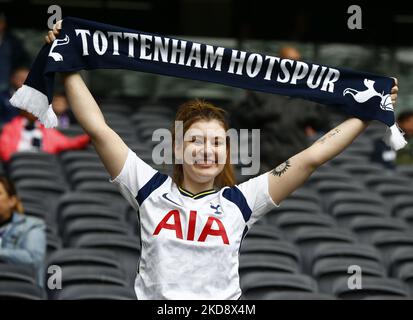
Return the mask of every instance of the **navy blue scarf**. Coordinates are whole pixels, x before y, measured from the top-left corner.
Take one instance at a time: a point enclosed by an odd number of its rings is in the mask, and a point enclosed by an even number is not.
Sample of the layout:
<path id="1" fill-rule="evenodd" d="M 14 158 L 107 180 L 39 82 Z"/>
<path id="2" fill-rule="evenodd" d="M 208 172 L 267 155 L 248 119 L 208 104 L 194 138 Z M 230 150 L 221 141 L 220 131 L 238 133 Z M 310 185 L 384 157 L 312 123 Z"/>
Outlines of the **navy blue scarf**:
<path id="1" fill-rule="evenodd" d="M 53 97 L 54 73 L 59 72 L 98 69 L 125 69 L 191 79 L 218 83 L 230 86 L 306 99 L 320 103 L 337 107 L 346 113 L 364 120 L 379 120 L 389 127 L 384 138 L 387 144 L 397 150 L 405 146 L 406 142 L 396 124 L 390 94 L 394 82 L 392 78 L 300 61 L 295 61 L 257 53 L 253 53 L 177 39 L 76 18 L 65 18 L 58 38 L 51 45 L 47 44 L 42 47 L 32 67 L 24 86 L 17 91 L 10 101 L 16 107 L 27 110 L 37 116 L 46 127 L 53 127 L 57 125 L 57 119 L 50 105 Z"/>

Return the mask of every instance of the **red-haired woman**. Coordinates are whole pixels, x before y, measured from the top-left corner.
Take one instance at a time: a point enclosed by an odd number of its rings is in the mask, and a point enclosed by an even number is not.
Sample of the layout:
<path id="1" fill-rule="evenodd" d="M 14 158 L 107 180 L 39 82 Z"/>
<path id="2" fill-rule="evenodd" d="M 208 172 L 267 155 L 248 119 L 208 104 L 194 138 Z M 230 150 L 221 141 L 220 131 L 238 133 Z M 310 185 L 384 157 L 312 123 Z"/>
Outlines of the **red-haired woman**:
<path id="1" fill-rule="evenodd" d="M 138 299 L 238 299 L 241 295 L 238 271 L 238 255 L 241 242 L 247 231 L 260 217 L 277 206 L 296 189 L 320 166 L 340 153 L 367 127 L 368 123 L 356 118 L 347 119 L 308 148 L 292 157 L 272 170 L 235 186 L 229 154 L 229 145 L 226 141 L 227 124 L 223 110 L 203 101 L 192 101 L 185 104 L 177 111 L 176 120 L 183 122 L 183 135 L 191 131 L 190 138 L 174 145 L 175 159 L 173 176 L 169 177 L 155 170 L 139 158 L 106 123 L 98 106 L 78 73 L 65 75 L 64 85 L 72 110 L 79 123 L 90 137 L 104 165 L 112 178 L 112 182 L 118 185 L 122 194 L 140 214 L 142 250 L 135 285 L 135 289 Z M 54 40 L 60 29 L 58 24 L 45 38 L 50 43 Z M 397 96 L 397 86 L 392 89 L 393 104 Z M 192 160 L 188 161 L 185 155 L 189 155 Z"/>

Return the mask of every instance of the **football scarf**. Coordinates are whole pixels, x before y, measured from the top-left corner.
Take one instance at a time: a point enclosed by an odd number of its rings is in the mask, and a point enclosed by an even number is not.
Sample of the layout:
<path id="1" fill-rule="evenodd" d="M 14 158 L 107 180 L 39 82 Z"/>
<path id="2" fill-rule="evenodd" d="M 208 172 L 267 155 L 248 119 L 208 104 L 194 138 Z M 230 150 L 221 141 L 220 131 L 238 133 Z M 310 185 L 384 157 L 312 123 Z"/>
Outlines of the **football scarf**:
<path id="1" fill-rule="evenodd" d="M 395 81 L 391 78 L 357 71 L 301 61 L 295 61 L 268 55 L 221 47 L 143 32 L 72 17 L 63 19 L 62 28 L 57 39 L 51 44 L 45 44 L 41 49 L 22 88 L 18 89 L 10 101 L 13 106 L 26 110 L 37 116 L 46 127 L 56 127 L 57 119 L 51 107 L 55 73 L 97 69 L 124 69 L 217 83 L 235 87 L 306 99 L 330 106 L 339 108 L 346 113 L 364 120 L 379 120 L 388 126 L 384 139 L 387 144 L 396 150 L 403 148 L 406 143 L 402 132 L 396 124 L 390 93 Z"/>

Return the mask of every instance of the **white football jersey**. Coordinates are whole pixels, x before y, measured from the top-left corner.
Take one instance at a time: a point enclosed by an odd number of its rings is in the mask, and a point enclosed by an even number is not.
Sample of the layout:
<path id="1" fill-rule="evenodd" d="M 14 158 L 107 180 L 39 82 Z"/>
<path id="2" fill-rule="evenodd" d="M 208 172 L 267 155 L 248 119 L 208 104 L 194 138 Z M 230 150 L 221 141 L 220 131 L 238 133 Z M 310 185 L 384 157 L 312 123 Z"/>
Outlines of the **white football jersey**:
<path id="1" fill-rule="evenodd" d="M 219 190 L 208 190 L 195 195 L 177 186 L 170 177 L 157 171 L 140 159 L 133 151 L 129 150 L 128 156 L 120 174 L 114 179 L 110 181 L 118 186 L 122 194 L 139 213 L 141 232 L 141 253 L 135 285 L 137 299 L 178 299 L 182 300 L 201 299 L 216 299 L 223 300 L 238 299 L 241 295 L 238 270 L 239 262 L 239 251 L 241 242 L 247 231 L 260 217 L 277 206 L 268 194 L 268 178 L 266 173 L 233 187 L 225 187 Z"/>

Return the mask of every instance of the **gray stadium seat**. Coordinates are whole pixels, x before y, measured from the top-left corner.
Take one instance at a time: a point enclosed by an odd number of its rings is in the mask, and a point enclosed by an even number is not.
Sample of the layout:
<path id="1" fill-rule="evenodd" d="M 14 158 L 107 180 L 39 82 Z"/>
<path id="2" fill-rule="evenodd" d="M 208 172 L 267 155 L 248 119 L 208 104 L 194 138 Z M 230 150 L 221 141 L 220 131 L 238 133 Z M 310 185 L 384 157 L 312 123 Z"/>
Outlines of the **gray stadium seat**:
<path id="1" fill-rule="evenodd" d="M 366 185 L 370 188 L 374 188 L 379 186 L 383 184 L 392 184 L 398 186 L 402 185 L 408 187 L 412 185 L 411 181 L 409 178 L 405 178 L 397 176 L 393 174 L 392 175 L 374 174 L 370 174 L 364 177 L 363 178 L 363 179 Z"/>
<path id="2" fill-rule="evenodd" d="M 337 221 L 338 221 L 339 225 L 344 227 L 348 227 L 351 221 L 359 217 L 386 217 L 390 215 L 390 213 L 388 209 L 382 207 L 377 204 L 361 204 L 345 203 L 341 203 L 334 207 L 332 214 Z"/>
<path id="3" fill-rule="evenodd" d="M 288 242 L 282 241 L 276 241 L 264 239 L 250 239 L 252 240 L 245 239 L 242 243 L 240 250 L 240 256 L 247 254 L 247 255 L 270 256 L 268 257 L 275 256 L 280 257 L 289 262 L 288 263 L 292 265 L 298 265 L 300 261 L 300 255 L 298 250 L 295 246 Z"/>
<path id="4" fill-rule="evenodd" d="M 113 211 L 110 207 L 99 204 L 74 204 L 64 208 L 59 214 L 59 225 L 62 227 L 66 225 L 73 220 L 85 218 L 100 218 L 111 219 L 115 221 L 125 221 L 124 212 L 119 212 Z"/>
<path id="5" fill-rule="evenodd" d="M 240 283 L 244 298 L 248 300 L 255 300 L 260 299 L 271 292 L 295 291 L 308 292 L 317 292 L 317 283 L 311 278 L 301 274 L 293 274 L 273 272 L 250 272 L 240 279 Z"/>
<path id="6" fill-rule="evenodd" d="M 47 298 L 44 292 L 39 286 L 24 282 L 20 281 L 0 281 L 0 300 L 42 300 Z"/>
<path id="7" fill-rule="evenodd" d="M 137 270 L 137 265 L 140 254 L 140 241 L 135 237 L 118 234 L 114 234 L 109 237 L 105 235 L 97 234 L 86 234 L 79 237 L 73 245 L 74 247 L 83 248 L 90 248 L 108 251 L 108 250 L 116 254 L 118 259 L 121 263 L 123 268 L 126 272 L 130 286 L 132 285 L 136 276 Z"/>
<path id="8" fill-rule="evenodd" d="M 294 273 L 299 273 L 299 269 L 297 264 L 293 264 L 290 259 L 274 255 L 245 254 L 241 254 L 239 258 L 239 272 L 240 276 L 244 276 L 246 274 L 250 272 L 271 271 L 277 272 Z"/>
<path id="9" fill-rule="evenodd" d="M 8 263 L 2 263 L 0 260 L 0 283 L 4 281 L 8 281 L 23 282 L 35 285 L 37 282 L 36 277 L 36 273 L 34 269 L 31 265 L 20 265 Z"/>
<path id="10" fill-rule="evenodd" d="M 77 239 L 83 235 L 88 234 L 100 234 L 105 235 L 110 238 L 114 234 L 124 235 L 128 235 L 129 232 L 125 224 L 119 221 L 114 221 L 113 219 L 95 218 L 78 218 L 80 219 L 73 220 L 64 225 L 63 228 L 62 238 L 65 245 L 69 245 L 74 243 Z"/>
<path id="11" fill-rule="evenodd" d="M 326 215 L 319 214 L 297 213 L 291 212 L 291 213 L 283 215 L 277 219 L 277 225 L 283 232 L 287 238 L 291 238 L 297 229 L 303 227 L 310 226 L 319 227 L 332 228 L 336 226 L 335 221 L 330 217 Z"/>
<path id="12" fill-rule="evenodd" d="M 391 253 L 400 248 L 413 248 L 413 236 L 411 233 L 392 231 L 380 231 L 373 235 L 371 239 L 371 243 L 379 249 L 382 254 L 384 259 L 384 263 L 388 264 L 390 260 Z"/>
<path id="13" fill-rule="evenodd" d="M 364 176 L 369 174 L 382 173 L 384 169 L 384 167 L 378 164 L 370 163 L 345 163 L 340 166 L 340 168 L 347 171 L 353 175 L 357 175 Z"/>
<path id="14" fill-rule="evenodd" d="M 357 290 L 348 288 L 347 279 L 338 279 L 333 285 L 333 291 L 335 296 L 342 299 L 362 299 L 371 298 L 375 296 L 384 296 L 382 295 L 404 298 L 408 297 L 408 292 L 405 284 L 400 281 L 395 279 L 385 278 L 379 278 L 375 277 L 363 276 L 362 279 L 362 288 Z"/>
<path id="15" fill-rule="evenodd" d="M 136 300 L 136 296 L 133 289 L 131 288 L 105 284 L 105 285 L 78 284 L 80 285 L 73 285 L 67 288 L 63 288 L 62 292 L 59 294 L 58 299 L 61 300 Z"/>
<path id="16" fill-rule="evenodd" d="M 389 230 L 390 231 L 398 231 L 402 232 L 404 231 L 408 231 L 406 224 L 402 221 L 397 219 L 380 217 L 357 217 L 352 220 L 349 226 L 352 231 L 357 234 L 358 238 L 363 242 L 368 242 L 371 237 L 377 232 Z"/>
<path id="17" fill-rule="evenodd" d="M 264 294 L 261 298 L 261 300 L 337 300 L 334 296 L 321 293 L 293 291 L 284 291 L 280 292 L 271 292 L 267 294 Z"/>
<path id="18" fill-rule="evenodd" d="M 398 273 L 400 268 L 406 263 L 413 263 L 413 247 L 408 247 L 406 248 L 397 248 L 391 252 L 390 251 L 389 258 L 389 275 L 393 277 L 395 277 Z"/>
<path id="19" fill-rule="evenodd" d="M 362 205 L 366 204 L 377 205 L 383 207 L 387 206 L 384 200 L 381 196 L 375 193 L 365 190 L 362 191 L 343 191 L 337 192 L 330 194 L 327 203 L 327 211 L 330 212 L 334 211 L 335 206 L 341 204 L 349 204 Z"/>
<path id="20" fill-rule="evenodd" d="M 281 233 L 276 227 L 257 224 L 256 224 L 252 226 L 252 227 L 247 233 L 245 237 L 245 239 L 257 239 L 255 238 L 262 239 L 267 239 L 280 240 L 281 238 Z"/>
<path id="21" fill-rule="evenodd" d="M 309 274 L 311 271 L 311 264 L 312 258 L 316 249 L 320 244 L 335 243 L 354 243 L 355 239 L 354 235 L 344 229 L 334 228 L 312 227 L 301 227 L 293 234 L 292 240 L 300 249 L 302 259 L 301 263 L 303 271 Z"/>
<path id="22" fill-rule="evenodd" d="M 62 288 L 66 289 L 73 285 L 88 284 L 92 285 L 95 284 L 103 284 L 116 285 L 122 287 L 127 287 L 127 283 L 125 275 L 122 270 L 106 266 L 92 266 L 78 265 L 76 266 L 65 266 L 61 267 L 61 280 Z M 49 299 L 54 299 L 58 298 L 61 290 L 48 290 Z"/>
<path id="23" fill-rule="evenodd" d="M 349 279 L 350 275 L 349 270 L 350 266 L 357 266 L 361 268 L 362 276 L 378 277 L 382 278 L 386 276 L 386 271 L 382 265 L 375 261 L 352 257 L 338 259 L 334 257 L 332 258 L 327 258 L 321 259 L 314 263 L 312 270 L 312 275 L 317 281 L 321 292 L 332 294 L 333 292 L 333 283 L 339 279 Z"/>

